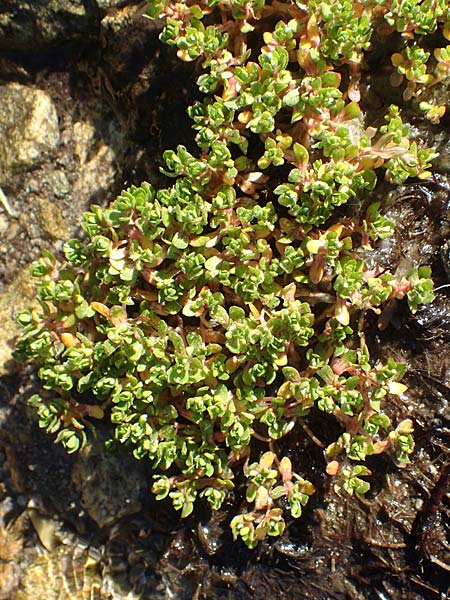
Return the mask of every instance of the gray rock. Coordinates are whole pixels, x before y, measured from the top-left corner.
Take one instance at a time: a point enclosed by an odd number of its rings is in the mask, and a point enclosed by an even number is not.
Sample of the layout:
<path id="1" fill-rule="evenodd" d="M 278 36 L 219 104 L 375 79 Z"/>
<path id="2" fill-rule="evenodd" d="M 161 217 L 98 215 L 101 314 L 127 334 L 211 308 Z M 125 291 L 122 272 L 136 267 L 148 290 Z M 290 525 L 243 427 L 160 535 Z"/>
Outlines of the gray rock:
<path id="1" fill-rule="evenodd" d="M 102 442 L 97 441 L 86 446 L 77 456 L 72 473 L 72 478 L 75 486 L 81 495 L 82 504 L 90 517 L 101 527 L 112 524 L 125 516 L 138 512 L 142 508 L 141 499 L 145 491 L 145 479 L 139 464 L 127 455 L 107 453 Z"/>
<path id="2" fill-rule="evenodd" d="M 0 87 L 0 183 L 5 182 L 16 168 L 23 167 L 27 168 L 37 166 L 42 163 L 49 152 L 57 148 L 60 138 L 57 112 L 50 96 L 44 91 L 15 83 Z"/>
<path id="3" fill-rule="evenodd" d="M 47 181 L 48 186 L 52 188 L 54 194 L 56 198 L 61 198 L 65 196 L 69 193 L 70 189 L 70 185 L 66 175 L 63 170 L 55 170 L 49 174 Z"/>
<path id="4" fill-rule="evenodd" d="M 0 48 L 11 50 L 32 50 L 47 47 L 79 38 L 94 37 L 98 29 L 100 13 L 96 0 L 2 0 L 0 10 Z"/>
<path id="5" fill-rule="evenodd" d="M 116 8 L 131 4 L 136 3 L 136 0 L 96 0 L 98 5 L 100 9 L 106 10 L 110 8 Z"/>

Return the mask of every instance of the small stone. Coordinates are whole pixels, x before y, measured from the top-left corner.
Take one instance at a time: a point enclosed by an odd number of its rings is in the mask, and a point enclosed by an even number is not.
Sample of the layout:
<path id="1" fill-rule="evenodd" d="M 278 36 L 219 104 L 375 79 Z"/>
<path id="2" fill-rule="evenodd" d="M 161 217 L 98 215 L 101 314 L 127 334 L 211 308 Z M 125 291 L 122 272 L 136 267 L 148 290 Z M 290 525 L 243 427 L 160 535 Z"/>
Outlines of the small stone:
<path id="1" fill-rule="evenodd" d="M 74 484 L 81 495 L 82 504 L 90 517 L 101 527 L 109 525 L 128 515 L 138 512 L 142 506 L 141 499 L 145 491 L 145 482 L 140 466 L 131 457 L 116 453 L 106 453 L 103 442 L 95 442 L 87 445 L 84 449 L 79 452 L 72 472 L 72 477 Z"/>
<path id="2" fill-rule="evenodd" d="M 0 183 L 9 180 L 13 171 L 19 168 L 27 168 L 34 167 L 42 163 L 49 152 L 56 149 L 60 141 L 58 118 L 56 109 L 49 95 L 44 91 L 15 83 L 0 87 Z"/>
<path id="3" fill-rule="evenodd" d="M 0 238 L 3 238 L 7 231 L 9 227 L 9 224 L 8 219 L 4 214 L 0 212 Z"/>
<path id="4" fill-rule="evenodd" d="M 39 199 L 40 217 L 40 221 L 41 229 L 54 238 L 60 240 L 67 240 L 70 236 L 67 227 L 67 222 L 64 218 L 61 212 L 61 208 L 55 203 L 46 198 Z"/>
<path id="5" fill-rule="evenodd" d="M 93 157 L 82 166 L 79 171 L 79 177 L 73 187 L 73 194 L 76 195 L 86 194 L 86 190 L 91 190 L 91 192 L 108 189 L 113 184 L 114 178 L 114 163 L 116 156 L 113 148 L 103 143 L 96 151 Z"/>
<path id="6" fill-rule="evenodd" d="M 79 121 L 73 124 L 73 134 L 74 152 L 79 161 L 80 165 L 84 165 L 87 161 L 95 139 L 95 127 L 90 121 Z"/>
<path id="7" fill-rule="evenodd" d="M 69 193 L 70 189 L 70 185 L 66 175 L 62 170 L 58 170 L 51 173 L 47 179 L 47 182 L 50 188 L 50 190 L 56 197 L 61 198 L 65 196 Z"/>

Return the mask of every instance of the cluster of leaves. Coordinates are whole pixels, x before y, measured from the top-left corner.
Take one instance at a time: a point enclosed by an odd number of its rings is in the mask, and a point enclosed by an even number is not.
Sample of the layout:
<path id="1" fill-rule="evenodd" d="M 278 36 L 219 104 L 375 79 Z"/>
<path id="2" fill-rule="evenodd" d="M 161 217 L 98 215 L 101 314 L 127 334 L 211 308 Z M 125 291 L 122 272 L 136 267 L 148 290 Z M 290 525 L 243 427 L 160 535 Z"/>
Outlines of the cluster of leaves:
<path id="1" fill-rule="evenodd" d="M 391 76 L 391 83 L 396 86 L 404 85 L 403 97 L 406 101 L 414 97 L 419 101 L 426 87 L 434 86 L 450 74 L 450 45 L 431 49 L 427 42 L 427 37 L 439 31 L 442 35 L 441 43 L 450 39 L 450 6 L 446 0 L 401 0 L 392 2 L 381 2 L 384 9 L 384 18 L 390 27 L 382 34 L 389 34 L 393 31 L 400 33 L 402 40 L 401 48 L 391 56 L 391 62 L 395 69 Z M 444 114 L 446 109 L 445 105 L 437 105 L 422 101 L 420 107 L 432 123 L 437 123 Z"/>
<path id="2" fill-rule="evenodd" d="M 96 419 L 110 418 L 114 433 L 111 442 L 130 446 L 138 459 L 150 458 L 156 470 L 153 490 L 159 500 L 168 496 L 185 517 L 190 514 L 199 496 L 217 510 L 234 488 L 238 472 L 247 480 L 246 505 L 231 522 L 232 533 L 252 548 L 267 535 L 281 535 L 286 513 L 297 519 L 314 490 L 300 456 L 280 456 L 281 438 L 303 431 L 311 411 L 332 414 L 343 433 L 325 448 L 326 469 L 337 491 L 361 494 L 368 490 L 366 456 L 388 452 L 402 466 L 413 449 L 412 422 L 408 419 L 394 425 L 382 406 L 386 397 L 405 393 L 404 367 L 391 360 L 371 362 L 362 327 L 366 312 L 381 313 L 384 304 L 405 299 L 413 312 L 433 298 L 430 268 L 420 265 L 402 277 L 364 263 L 357 250 L 392 234 L 394 224 L 382 216 L 379 203 L 372 203 L 360 218 L 337 220 L 334 210 L 374 187 L 381 173 L 394 184 L 413 176 L 426 177 L 433 152 L 414 143 L 397 107 L 391 106 L 380 130 L 367 126 L 358 103 L 359 66 L 369 48 L 374 26 L 382 17 L 393 30 L 422 32 L 428 21 L 405 22 L 405 5 L 419 2 L 276 2 L 231 0 L 149 2 L 151 17 L 166 17 L 162 39 L 177 46 L 182 60 L 200 60 L 205 70 L 197 81 L 206 98 L 190 107 L 199 149 L 197 156 L 181 146 L 165 153 L 165 173 L 174 178 L 173 186 L 156 191 L 148 182 L 123 192 L 108 208 L 93 206 L 84 218 L 85 240 L 70 240 L 64 247 L 66 262 L 62 265 L 48 252 L 31 268 L 39 281 L 37 308 L 18 315 L 24 331 L 16 352 L 18 360 L 36 359 L 45 392 L 31 399 L 42 425 L 73 453 L 83 444 Z"/>

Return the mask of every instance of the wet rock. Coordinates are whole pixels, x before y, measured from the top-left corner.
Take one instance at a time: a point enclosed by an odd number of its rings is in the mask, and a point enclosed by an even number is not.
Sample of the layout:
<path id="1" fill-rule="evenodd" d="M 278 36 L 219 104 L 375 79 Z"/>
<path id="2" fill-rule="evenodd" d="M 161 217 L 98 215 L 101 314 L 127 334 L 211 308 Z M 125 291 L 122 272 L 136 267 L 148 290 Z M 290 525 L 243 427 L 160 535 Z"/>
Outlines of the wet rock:
<path id="1" fill-rule="evenodd" d="M 98 441 L 86 446 L 78 455 L 72 471 L 72 478 L 74 483 L 81 495 L 83 505 L 90 517 L 101 527 L 112 524 L 125 516 L 138 512 L 142 508 L 141 499 L 146 490 L 145 481 L 140 466 L 131 457 L 120 454 L 105 452 L 104 444 Z"/>
<path id="2" fill-rule="evenodd" d="M 44 91 L 15 83 L 11 83 L 0 88 L 0 183 L 8 180 L 14 170 L 21 167 L 26 168 L 34 167 L 42 163 L 48 154 L 57 148 L 60 138 L 57 112 L 50 96 Z"/>
<path id="3" fill-rule="evenodd" d="M 447 277 L 450 282 L 450 240 L 447 240 L 441 247 L 440 253 L 443 266 Z"/>
<path id="4" fill-rule="evenodd" d="M 432 265 L 439 254 L 444 240 L 449 237 L 450 232 L 449 205 L 449 182 L 447 177 L 437 175 L 421 183 L 413 183 L 395 188 L 388 193 L 383 200 L 383 214 L 395 223 L 395 231 L 393 236 L 377 242 L 373 250 L 367 252 L 363 249 L 357 251 L 371 269 L 378 264 L 399 276 L 405 275 L 413 266 Z"/>
<path id="5" fill-rule="evenodd" d="M 218 519 L 216 514 L 208 523 L 199 522 L 197 529 L 197 533 L 199 540 L 207 554 L 210 556 L 214 555 L 219 551 L 223 544 L 224 534 L 224 526 L 222 522 L 226 514 L 221 514 Z"/>
<path id="6" fill-rule="evenodd" d="M 94 37 L 98 29 L 100 13 L 96 0 L 2 0 L 0 14 L 0 49 L 29 51 L 42 48 L 76 39 Z"/>
<path id="7" fill-rule="evenodd" d="M 40 555 L 25 571 L 20 583 L 20 587 L 12 600 L 28 600 L 32 598 L 36 600 L 64 600 L 75 599 L 84 600 L 104 597 L 101 593 L 102 586 L 99 557 L 98 552 L 86 546 L 78 545 L 72 547 L 63 545 L 53 552 Z"/>
<path id="8" fill-rule="evenodd" d="M 304 557 L 311 553 L 311 549 L 310 545 L 306 544 L 300 544 L 292 541 L 285 535 L 274 543 L 274 547 L 281 555 L 296 559 Z"/>
<path id="9" fill-rule="evenodd" d="M 63 539 L 64 533 L 61 522 L 49 516 L 41 507 L 39 502 L 37 502 L 32 498 L 28 503 L 27 512 L 31 523 L 39 539 L 39 541 L 43 548 L 52 553 Z"/>
<path id="10" fill-rule="evenodd" d="M 420 337 L 429 341 L 441 337 L 448 341 L 450 334 L 450 297 L 443 292 L 437 292 L 434 301 L 427 305 L 421 306 L 418 310 L 416 314 L 411 316 L 411 320 L 416 324 Z"/>

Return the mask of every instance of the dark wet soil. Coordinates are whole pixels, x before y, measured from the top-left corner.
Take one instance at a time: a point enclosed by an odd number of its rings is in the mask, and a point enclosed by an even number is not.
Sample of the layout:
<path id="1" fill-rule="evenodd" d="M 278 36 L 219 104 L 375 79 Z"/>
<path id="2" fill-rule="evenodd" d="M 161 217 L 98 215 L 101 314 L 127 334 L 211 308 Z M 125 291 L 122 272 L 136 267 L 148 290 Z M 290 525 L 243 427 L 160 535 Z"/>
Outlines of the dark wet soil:
<path id="1" fill-rule="evenodd" d="M 391 399 L 390 413 L 396 421 L 410 416 L 415 422 L 416 449 L 410 466 L 402 470 L 383 458 L 373 460 L 372 488 L 365 501 L 336 495 L 323 475 L 322 453 L 307 436 L 287 439 L 293 459 L 307 464 L 318 490 L 301 519 L 290 524 L 281 540 L 265 542 L 253 552 L 232 542 L 228 524 L 238 499 L 213 517 L 202 505 L 183 523 L 167 504 L 156 503 L 148 492 L 140 497 L 142 510 L 101 528 L 92 520 L 73 484 L 72 471 L 75 460 L 37 429 L 35 418 L 24 403 L 38 385 L 35 374 L 27 368 L 0 379 L 0 504 L 4 546 L 0 551 L 0 599 L 23 600 L 31 567 L 39 554 L 53 556 L 44 528 L 31 518 L 37 509 L 56 546 L 68 548 L 57 569 L 51 565 L 33 585 L 36 600 L 51 600 L 54 588 L 74 576 L 67 573 L 80 561 L 79 571 L 88 568 L 78 557 L 92 549 L 97 552 L 96 576 L 82 584 L 72 583 L 64 598 L 212 599 L 413 600 L 450 598 L 450 362 L 448 348 L 450 337 L 450 252 L 445 242 L 450 238 L 450 180 L 444 164 L 429 182 L 414 182 L 381 195 L 387 213 L 398 225 L 395 239 L 382 242 L 376 250 L 376 259 L 390 269 L 401 268 L 402 263 L 431 264 L 438 291 L 435 302 L 412 316 L 402 304 L 392 305 L 381 329 L 376 318 L 366 324 L 373 358 L 391 356 L 408 364 L 408 401 Z M 138 17 L 121 30 L 112 22 L 97 42 L 48 50 L 37 55 L 4 53 L 0 71 L 1 82 L 37 83 L 52 94 L 63 119 L 69 97 L 83 102 L 94 96 L 101 102 L 105 115 L 119 124 L 124 134 L 124 149 L 114 182 L 105 197 L 92 200 L 109 202 L 123 185 L 148 180 L 165 183 L 159 171 L 163 150 L 179 143 L 194 146 L 186 108 L 197 96 L 190 83 L 195 67 L 178 63 L 172 52 L 158 43 L 157 30 Z M 443 151 L 450 138 L 449 120 L 440 127 L 426 128 L 427 139 L 438 139 Z M 316 436 L 325 441 L 330 434 L 323 416 L 310 422 Z M 144 487 L 150 488 L 150 471 L 141 465 Z"/>

